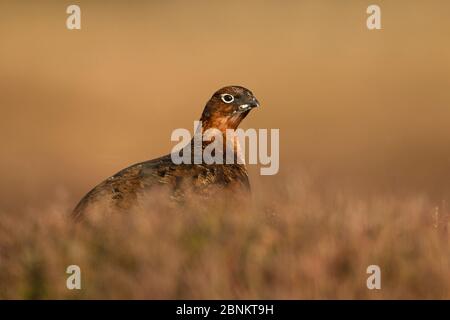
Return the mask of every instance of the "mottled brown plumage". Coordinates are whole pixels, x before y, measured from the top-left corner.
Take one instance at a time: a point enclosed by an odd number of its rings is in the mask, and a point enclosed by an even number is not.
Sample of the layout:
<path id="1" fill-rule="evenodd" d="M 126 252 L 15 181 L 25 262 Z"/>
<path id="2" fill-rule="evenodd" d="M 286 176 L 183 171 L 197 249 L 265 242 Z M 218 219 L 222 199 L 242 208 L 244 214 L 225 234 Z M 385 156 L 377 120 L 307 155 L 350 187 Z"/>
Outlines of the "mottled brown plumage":
<path id="1" fill-rule="evenodd" d="M 250 188 L 247 171 L 244 164 L 208 164 L 204 163 L 196 164 L 174 164 L 170 154 L 159 158 L 136 164 L 124 169 L 102 182 L 82 198 L 74 210 L 73 214 L 76 218 L 80 217 L 101 201 L 115 208 L 125 210 L 132 207 L 142 198 L 151 200 L 152 192 L 159 189 L 167 191 L 171 199 L 177 201 L 183 201 L 186 193 L 190 192 L 198 196 L 209 198 L 221 195 L 218 193 L 225 190 L 236 193 L 248 192 Z M 241 121 L 247 116 L 251 109 L 259 105 L 257 100 L 249 90 L 238 86 L 229 86 L 221 89 L 215 93 L 207 103 L 201 116 L 202 126 L 202 132 L 211 128 L 216 128 L 224 134 L 224 144 L 226 144 L 225 129 L 236 129 Z M 238 148 L 237 142 L 233 140 L 231 144 L 232 148 Z M 193 157 L 193 142 L 186 147 L 191 149 Z M 204 149 L 209 142 L 203 142 L 202 148 Z"/>

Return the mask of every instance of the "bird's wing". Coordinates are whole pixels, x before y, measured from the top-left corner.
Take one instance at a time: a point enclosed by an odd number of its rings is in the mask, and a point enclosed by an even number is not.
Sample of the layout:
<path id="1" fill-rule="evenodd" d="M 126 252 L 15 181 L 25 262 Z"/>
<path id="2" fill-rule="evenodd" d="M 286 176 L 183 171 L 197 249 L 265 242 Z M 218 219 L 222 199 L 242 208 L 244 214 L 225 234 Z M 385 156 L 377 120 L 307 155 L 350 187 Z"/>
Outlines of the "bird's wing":
<path id="1" fill-rule="evenodd" d="M 164 157 L 133 165 L 120 171 L 102 182 L 85 195 L 80 201 L 73 211 L 73 216 L 77 218 L 81 217 L 86 210 L 92 205 L 101 201 L 106 201 L 108 205 L 123 209 L 129 208 L 132 204 L 136 202 L 138 191 L 151 185 L 161 183 L 157 168 L 158 169 L 162 163 L 166 163 Z M 148 169 L 153 167 L 153 171 Z"/>
<path id="2" fill-rule="evenodd" d="M 148 190 L 155 186 L 166 186 L 173 200 L 182 200 L 187 189 L 199 195 L 209 196 L 215 192 L 218 188 L 236 188 L 249 191 L 250 189 L 247 172 L 245 166 L 241 165 L 225 165 L 185 164 L 177 165 L 172 162 L 170 155 L 167 155 L 160 158 L 136 164 L 121 171 L 102 182 L 83 197 L 74 210 L 73 214 L 75 218 L 81 217 L 89 206 L 100 201 L 105 201 L 117 208 L 122 209 L 127 209 L 137 202 L 137 197 L 140 191 Z"/>

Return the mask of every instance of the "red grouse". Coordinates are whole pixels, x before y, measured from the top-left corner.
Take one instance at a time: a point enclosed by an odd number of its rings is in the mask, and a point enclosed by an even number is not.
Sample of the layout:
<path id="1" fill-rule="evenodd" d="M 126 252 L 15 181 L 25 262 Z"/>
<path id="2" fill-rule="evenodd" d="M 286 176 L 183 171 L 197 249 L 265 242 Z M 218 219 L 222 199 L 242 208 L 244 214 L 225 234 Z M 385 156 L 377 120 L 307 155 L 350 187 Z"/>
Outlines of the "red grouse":
<path id="1" fill-rule="evenodd" d="M 188 163 L 175 164 L 170 154 L 159 158 L 139 163 L 124 169 L 102 182 L 84 196 L 73 211 L 74 218 L 78 218 L 82 216 L 98 203 L 103 202 L 114 208 L 127 209 L 133 206 L 141 196 L 145 199 L 151 198 L 150 191 L 159 188 L 168 190 L 172 199 L 183 199 L 186 189 L 197 195 L 209 197 L 216 193 L 226 190 L 233 192 L 250 191 L 247 169 L 244 164 L 234 161 L 230 165 L 229 162 L 207 164 L 202 159 L 200 163 L 192 161 Z M 217 91 L 206 104 L 201 117 L 201 132 L 203 133 L 209 129 L 217 129 L 223 136 L 223 144 L 228 146 L 226 138 L 226 130 L 231 129 L 235 130 L 243 119 L 247 116 L 251 109 L 260 105 L 250 90 L 239 86 L 228 86 Z M 194 138 L 181 152 L 182 155 L 189 148 L 193 156 L 195 153 Z M 201 148 L 203 149 L 212 141 L 201 141 Z M 237 142 L 233 139 L 232 148 L 238 148 Z"/>

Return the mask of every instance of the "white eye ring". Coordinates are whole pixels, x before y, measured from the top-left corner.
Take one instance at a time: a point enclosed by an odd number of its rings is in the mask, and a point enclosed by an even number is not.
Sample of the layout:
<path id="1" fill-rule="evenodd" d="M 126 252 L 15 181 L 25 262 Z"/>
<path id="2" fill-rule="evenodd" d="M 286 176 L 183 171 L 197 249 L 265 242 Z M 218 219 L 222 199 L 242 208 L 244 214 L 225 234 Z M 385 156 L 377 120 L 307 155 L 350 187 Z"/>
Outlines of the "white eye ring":
<path id="1" fill-rule="evenodd" d="M 234 96 L 230 94 L 223 94 L 222 93 L 221 98 L 223 102 L 228 104 L 233 102 L 234 100 Z"/>

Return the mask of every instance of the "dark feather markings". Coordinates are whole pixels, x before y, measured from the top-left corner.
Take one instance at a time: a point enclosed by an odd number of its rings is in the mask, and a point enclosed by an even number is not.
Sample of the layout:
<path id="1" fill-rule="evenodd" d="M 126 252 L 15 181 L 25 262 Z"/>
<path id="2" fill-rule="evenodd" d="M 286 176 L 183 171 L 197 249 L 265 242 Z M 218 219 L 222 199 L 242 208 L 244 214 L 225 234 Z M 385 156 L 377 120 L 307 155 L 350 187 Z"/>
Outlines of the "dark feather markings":
<path id="1" fill-rule="evenodd" d="M 170 154 L 163 157 L 134 165 L 122 170 L 116 174 L 102 182 L 83 197 L 73 212 L 74 218 L 79 218 L 87 210 L 89 206 L 101 200 L 110 202 L 114 207 L 124 210 L 131 208 L 134 203 L 136 203 L 138 196 L 154 190 L 159 187 L 167 186 L 171 192 L 171 198 L 175 200 L 182 200 L 184 193 L 179 191 L 186 188 L 195 194 L 207 197 L 213 195 L 218 189 L 227 188 L 228 190 L 235 189 L 236 192 L 250 192 L 250 187 L 247 170 L 244 165 L 240 164 L 184 164 L 176 165 L 171 161 Z"/>

